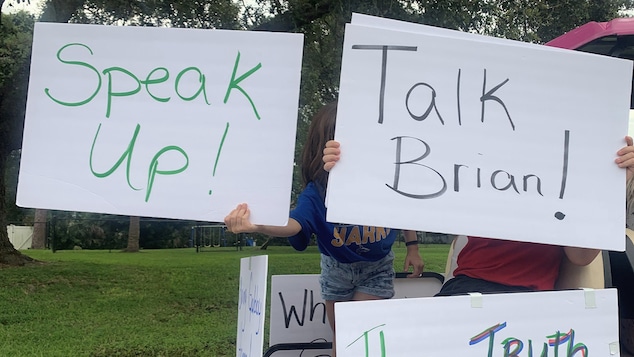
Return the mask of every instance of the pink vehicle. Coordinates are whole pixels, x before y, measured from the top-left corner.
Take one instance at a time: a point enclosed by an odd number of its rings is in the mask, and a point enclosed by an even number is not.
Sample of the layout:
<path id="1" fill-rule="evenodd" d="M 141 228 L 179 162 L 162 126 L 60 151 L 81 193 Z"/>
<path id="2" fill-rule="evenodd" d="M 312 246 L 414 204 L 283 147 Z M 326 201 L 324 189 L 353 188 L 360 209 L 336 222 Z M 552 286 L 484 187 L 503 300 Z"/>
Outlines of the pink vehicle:
<path id="1" fill-rule="evenodd" d="M 589 22 L 566 33 L 546 43 L 546 45 L 560 48 L 569 49 L 627 59 L 634 60 L 634 18 L 619 18 L 606 22 Z M 634 91 L 631 103 L 631 108 L 634 108 Z"/>

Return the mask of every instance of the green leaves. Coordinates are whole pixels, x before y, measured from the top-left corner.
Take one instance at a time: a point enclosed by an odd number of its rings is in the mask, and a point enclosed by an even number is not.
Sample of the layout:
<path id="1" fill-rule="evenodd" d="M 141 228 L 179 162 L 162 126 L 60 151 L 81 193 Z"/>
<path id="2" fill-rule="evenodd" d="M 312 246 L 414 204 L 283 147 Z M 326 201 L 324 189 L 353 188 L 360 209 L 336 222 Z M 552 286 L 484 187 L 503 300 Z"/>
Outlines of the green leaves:
<path id="1" fill-rule="evenodd" d="M 232 0 L 218 0 L 214 1 L 208 0 L 180 0 L 176 1 L 156 0 L 137 1 L 133 0 L 89 0 L 79 1 L 81 5 L 74 8 L 70 22 L 116 25 L 161 26 L 189 28 L 232 29 L 242 29 L 239 20 L 240 7 Z M 50 2 L 64 2 L 60 0 L 49 0 Z"/>
<path id="2" fill-rule="evenodd" d="M 32 16 L 24 12 L 19 12 L 15 14 L 1 15 L 2 19 L 0 23 L 0 92 L 5 85 L 8 78 L 12 78 L 19 70 L 22 63 L 27 60 L 30 54 L 34 20 Z"/>

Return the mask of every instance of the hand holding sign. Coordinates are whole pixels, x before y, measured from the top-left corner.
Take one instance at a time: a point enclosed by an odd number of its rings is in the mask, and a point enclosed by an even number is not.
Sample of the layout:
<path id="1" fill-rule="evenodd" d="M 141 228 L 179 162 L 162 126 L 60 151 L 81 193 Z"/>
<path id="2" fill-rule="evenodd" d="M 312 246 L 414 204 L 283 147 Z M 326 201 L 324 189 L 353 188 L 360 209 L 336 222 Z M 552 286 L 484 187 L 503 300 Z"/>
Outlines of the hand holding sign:
<path id="1" fill-rule="evenodd" d="M 611 162 L 626 131 L 629 109 L 632 62 L 623 60 L 431 28 L 427 26 L 366 19 L 361 25 L 350 24 L 346 28 L 336 138 L 345 148 L 345 155 L 330 176 L 328 187 L 328 221 L 396 227 L 406 229 L 499 238 L 520 241 L 623 250 L 622 228 L 625 224 L 622 206 L 624 172 Z M 588 68 L 602 68 L 594 76 Z M 598 93 L 595 88 L 607 88 Z"/>

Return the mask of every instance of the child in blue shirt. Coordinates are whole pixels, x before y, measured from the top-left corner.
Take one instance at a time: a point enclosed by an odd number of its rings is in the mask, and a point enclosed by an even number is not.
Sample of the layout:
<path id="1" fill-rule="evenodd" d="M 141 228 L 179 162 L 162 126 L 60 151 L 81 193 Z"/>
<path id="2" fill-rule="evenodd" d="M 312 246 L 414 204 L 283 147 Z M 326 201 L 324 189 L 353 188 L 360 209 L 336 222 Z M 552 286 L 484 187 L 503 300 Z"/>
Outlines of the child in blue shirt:
<path id="1" fill-rule="evenodd" d="M 326 142 L 334 138 L 336 111 L 336 101 L 322 107 L 312 119 L 302 156 L 302 177 L 305 187 L 298 199 L 296 207 L 291 211 L 289 220 L 286 226 L 253 225 L 249 220 L 250 213 L 247 204 L 240 204 L 224 220 L 228 230 L 234 233 L 255 232 L 278 237 L 288 237 L 290 244 L 297 250 L 302 251 L 306 249 L 313 235 L 317 237 L 317 244 L 321 254 L 321 270 L 320 281 L 322 297 L 325 301 L 327 316 L 334 334 L 334 303 L 340 301 L 384 299 L 394 296 L 393 280 L 395 275 L 393 267 L 394 256 L 391 248 L 398 234 L 398 230 L 387 228 L 337 224 L 326 221 L 325 192 L 328 174 L 323 168 L 322 155 Z M 418 277 L 422 273 L 424 264 L 418 251 L 416 232 L 412 231 L 403 231 L 407 248 L 407 254 L 404 267 L 406 272 L 411 265 L 413 272 L 407 277 Z M 333 340 L 333 357 L 335 352 L 335 346 Z"/>

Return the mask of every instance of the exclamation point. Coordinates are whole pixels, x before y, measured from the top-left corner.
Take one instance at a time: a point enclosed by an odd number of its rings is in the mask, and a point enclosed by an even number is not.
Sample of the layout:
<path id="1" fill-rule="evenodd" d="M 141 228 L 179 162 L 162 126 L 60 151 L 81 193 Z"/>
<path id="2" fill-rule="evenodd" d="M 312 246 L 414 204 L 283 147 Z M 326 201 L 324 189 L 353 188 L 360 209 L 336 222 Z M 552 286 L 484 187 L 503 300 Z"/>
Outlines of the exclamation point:
<path id="1" fill-rule="evenodd" d="M 229 122 L 227 122 L 217 153 L 216 157 L 212 174 L 215 177 L 217 166 L 225 140 L 228 132 L 229 126 Z M 212 194 L 212 190 L 210 188 L 209 193 L 210 196 Z"/>
<path id="2" fill-rule="evenodd" d="M 563 163 L 563 168 L 561 185 L 559 199 L 563 199 L 565 191 L 567 176 L 569 157 L 569 130 L 565 130 L 564 148 Z M 562 220 L 565 218 L 565 214 L 563 212 L 557 211 L 554 215 L 558 220 Z"/>

